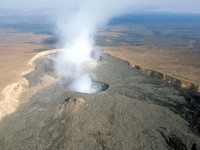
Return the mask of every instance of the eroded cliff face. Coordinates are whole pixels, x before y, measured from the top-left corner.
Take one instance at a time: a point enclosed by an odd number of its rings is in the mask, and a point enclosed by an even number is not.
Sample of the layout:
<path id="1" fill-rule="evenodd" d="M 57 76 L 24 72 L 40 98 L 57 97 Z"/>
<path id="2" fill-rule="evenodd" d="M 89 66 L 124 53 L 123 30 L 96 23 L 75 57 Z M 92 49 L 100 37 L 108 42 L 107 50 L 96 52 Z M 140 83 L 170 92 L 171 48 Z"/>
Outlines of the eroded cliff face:
<path id="1" fill-rule="evenodd" d="M 21 95 L 28 87 L 29 83 L 25 78 L 21 78 L 21 80 L 19 82 L 15 83 L 12 84 L 7 86 L 2 92 L 3 98 L 4 99 L 0 101 L 0 120 L 6 115 L 15 111 L 15 110 L 19 105 L 19 99 Z"/>
<path id="2" fill-rule="evenodd" d="M 53 49 L 55 50 L 50 50 L 38 53 L 26 64 L 31 67 L 29 68 L 31 69 L 23 71 L 20 75 L 20 79 L 18 82 L 14 83 L 11 84 L 5 87 L 1 92 L 0 109 L 0 120 L 5 116 L 15 111 L 18 106 L 19 106 L 20 102 L 20 98 L 24 91 L 25 92 L 29 86 L 29 81 L 25 78 L 24 77 L 25 75 L 30 73 L 30 72 L 34 71 L 35 67 L 35 63 L 34 62 L 38 59 L 45 56 L 56 53 L 61 50 L 59 49 Z"/>
<path id="3" fill-rule="evenodd" d="M 165 74 L 157 71 L 151 70 L 144 68 L 140 67 L 140 66 L 132 64 L 129 63 L 131 67 L 133 67 L 138 69 L 142 72 L 148 75 L 161 79 L 169 83 L 180 87 L 186 90 L 192 91 L 197 93 L 196 94 L 200 92 L 200 86 L 195 84 L 188 81 L 186 81 L 182 79 L 178 79 L 176 78 Z"/>
<path id="4" fill-rule="evenodd" d="M 138 69 L 142 72 L 149 75 L 159 78 L 185 89 L 189 89 L 192 91 L 200 92 L 200 66 L 199 53 L 190 51 L 190 52 L 183 50 L 185 49 L 179 50 L 170 50 L 158 48 L 154 46 L 142 45 L 144 46 L 132 46 L 110 47 L 104 47 L 104 52 L 105 52 L 117 58 L 119 58 L 130 63 L 130 66 L 134 67 Z"/>

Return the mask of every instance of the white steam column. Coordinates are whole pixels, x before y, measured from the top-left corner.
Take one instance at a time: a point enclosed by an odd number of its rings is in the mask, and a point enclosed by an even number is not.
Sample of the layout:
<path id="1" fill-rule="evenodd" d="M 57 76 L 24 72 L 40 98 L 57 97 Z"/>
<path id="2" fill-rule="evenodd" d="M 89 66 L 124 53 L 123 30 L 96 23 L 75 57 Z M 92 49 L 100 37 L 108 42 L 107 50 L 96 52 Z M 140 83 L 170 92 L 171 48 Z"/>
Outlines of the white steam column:
<path id="1" fill-rule="evenodd" d="M 94 38 L 97 31 L 99 27 L 101 27 L 107 23 L 112 17 L 126 13 L 129 9 L 133 1 L 129 0 L 120 1 L 113 0 L 109 1 L 103 0 L 96 1 L 92 0 L 78 1 L 78 0 L 73 3 L 71 2 L 69 7 L 74 8 L 69 11 L 63 19 L 58 21 L 58 33 L 61 41 L 64 43 L 63 48 L 64 50 L 58 54 L 55 60 L 55 68 L 58 75 L 65 80 L 71 90 L 86 93 L 94 93 L 95 88 L 92 77 L 94 77 L 83 70 L 82 65 L 86 62 L 93 60 L 92 56 L 94 45 Z"/>

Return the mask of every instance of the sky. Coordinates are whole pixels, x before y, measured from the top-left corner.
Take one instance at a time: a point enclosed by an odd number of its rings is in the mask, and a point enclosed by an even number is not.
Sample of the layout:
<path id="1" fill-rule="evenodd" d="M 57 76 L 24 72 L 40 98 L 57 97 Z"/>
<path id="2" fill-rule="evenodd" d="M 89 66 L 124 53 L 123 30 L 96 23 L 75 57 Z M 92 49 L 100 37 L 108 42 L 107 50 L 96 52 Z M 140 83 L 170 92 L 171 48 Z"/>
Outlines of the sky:
<path id="1" fill-rule="evenodd" d="M 142 11 L 155 11 L 174 12 L 183 12 L 200 13 L 200 0 L 116 0 L 112 2 L 115 3 L 123 4 L 123 1 L 128 1 L 132 4 L 132 8 L 135 10 Z M 25 9 L 44 8 L 66 8 L 74 6 L 79 3 L 82 2 L 86 2 L 87 4 L 87 0 L 1 0 L 0 5 L 0 9 Z M 94 2 L 97 2 L 102 0 L 94 0 Z"/>

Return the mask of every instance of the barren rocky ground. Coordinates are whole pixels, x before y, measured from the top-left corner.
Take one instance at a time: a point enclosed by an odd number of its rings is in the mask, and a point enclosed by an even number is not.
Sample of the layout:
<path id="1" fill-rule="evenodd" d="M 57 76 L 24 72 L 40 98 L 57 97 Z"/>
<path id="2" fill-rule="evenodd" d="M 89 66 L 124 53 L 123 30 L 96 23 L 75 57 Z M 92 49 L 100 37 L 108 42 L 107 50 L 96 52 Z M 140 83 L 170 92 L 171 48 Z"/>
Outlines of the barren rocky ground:
<path id="1" fill-rule="evenodd" d="M 140 69 L 146 70 L 150 70 L 155 71 L 174 78 L 177 79 L 188 82 L 189 83 L 193 83 L 197 86 L 200 87 L 200 58 L 199 60 L 200 55 L 199 52 L 188 51 L 182 50 L 167 50 L 152 46 L 148 46 L 145 45 L 141 46 L 132 46 L 110 47 L 105 47 L 105 52 L 111 55 L 129 62 L 133 67 L 138 66 L 142 68 Z M 197 88 L 197 90 L 200 90 L 200 88 Z"/>
<path id="2" fill-rule="evenodd" d="M 158 149 L 193 150 L 200 149 L 200 116 L 200 96 L 192 91 L 184 90 L 157 78 L 144 74 L 136 68 L 132 68 L 129 64 L 141 66 L 146 69 L 158 71 L 176 78 L 185 80 L 199 85 L 199 23 L 197 22 L 168 22 L 164 23 L 156 22 L 127 22 L 122 19 L 114 22 L 99 31 L 96 43 L 102 49 L 111 55 L 103 54 L 103 60 L 98 62 L 96 68 L 88 66 L 90 71 L 94 73 L 99 81 L 109 84 L 109 88 L 105 91 L 99 93 L 87 94 L 70 91 L 65 82 L 57 78 L 53 68 L 53 63 L 50 57 L 39 58 L 36 62 L 35 70 L 23 76 L 27 81 L 29 86 L 22 88 L 22 96 L 14 101 L 7 101 L 9 108 L 17 103 L 17 109 L 10 114 L 5 116 L 0 122 L 0 150 L 19 150 L 36 149 L 40 150 L 49 149 L 112 149 L 116 150 L 141 149 Z M 1 22 L 0 27 L 0 91 L 9 84 L 19 81 L 21 73 L 32 67 L 26 65 L 31 58 L 39 52 L 44 51 L 55 46 L 56 41 L 56 37 L 52 36 L 51 30 L 51 25 L 46 24 L 45 19 L 37 18 L 40 16 L 30 16 L 14 17 L 10 16 L 8 17 L 0 17 Z M 0 110 L 4 110 L 4 106 L 0 105 Z M 18 87 L 18 86 L 12 91 L 12 95 Z M 117 57 L 121 59 L 113 58 Z"/>
<path id="3" fill-rule="evenodd" d="M 87 94 L 70 91 L 65 83 L 61 80 L 57 79 L 52 66 L 52 61 L 46 58 L 40 59 L 37 61 L 35 70 L 25 76 L 30 85 L 29 89 L 23 94 L 21 104 L 15 112 L 3 118 L 0 123 L 0 144 L 2 150 L 12 149 L 19 150 L 36 149 L 40 150 L 49 149 L 104 149 L 125 149 L 182 149 L 200 149 L 199 126 L 199 117 L 194 115 L 199 112 L 196 108 L 200 103 L 195 99 L 189 102 L 186 98 L 187 92 L 181 90 L 163 81 L 141 73 L 139 70 L 131 68 L 128 63 L 104 54 L 102 61 L 98 62 L 97 68 L 90 70 L 97 75 L 97 80 L 109 84 L 108 90 L 99 93 L 91 94 Z"/>
<path id="4" fill-rule="evenodd" d="M 44 44 L 42 40 L 50 38 L 50 36 L 42 34 L 40 34 L 36 35 L 30 32 L 29 33 L 17 32 L 16 30 L 6 29 L 0 29 L 0 91 L 2 91 L 8 85 L 19 81 L 21 77 L 20 74 L 24 71 L 28 70 L 32 67 L 27 64 L 30 59 L 39 52 L 40 49 L 44 49 L 44 50 L 49 48 L 49 46 Z M 0 100 L 1 102 L 4 98 L 0 96 Z"/>

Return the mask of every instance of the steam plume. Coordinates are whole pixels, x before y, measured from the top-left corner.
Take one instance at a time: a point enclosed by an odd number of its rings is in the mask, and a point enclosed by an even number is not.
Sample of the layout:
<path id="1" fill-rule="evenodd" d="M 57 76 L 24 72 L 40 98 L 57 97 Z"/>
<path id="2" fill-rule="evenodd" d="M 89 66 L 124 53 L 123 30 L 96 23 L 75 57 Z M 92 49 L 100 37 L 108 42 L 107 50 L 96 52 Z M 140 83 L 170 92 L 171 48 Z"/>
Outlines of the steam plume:
<path id="1" fill-rule="evenodd" d="M 67 13 L 64 18 L 59 20 L 58 24 L 58 28 L 59 34 L 63 44 L 63 51 L 57 55 L 56 59 L 55 64 L 56 71 L 60 77 L 64 78 L 70 88 L 73 90 L 86 93 L 91 93 L 93 89 L 92 88 L 92 79 L 91 75 L 84 71 L 82 68 L 83 63 L 93 60 L 91 56 L 94 50 L 95 39 L 95 35 L 99 27 L 104 26 L 111 18 L 128 12 L 133 4 L 133 0 L 109 0 L 111 1 L 103 0 L 97 0 L 99 1 L 91 0 L 86 0 L 78 1 L 73 2 L 69 2 L 69 5 Z"/>

